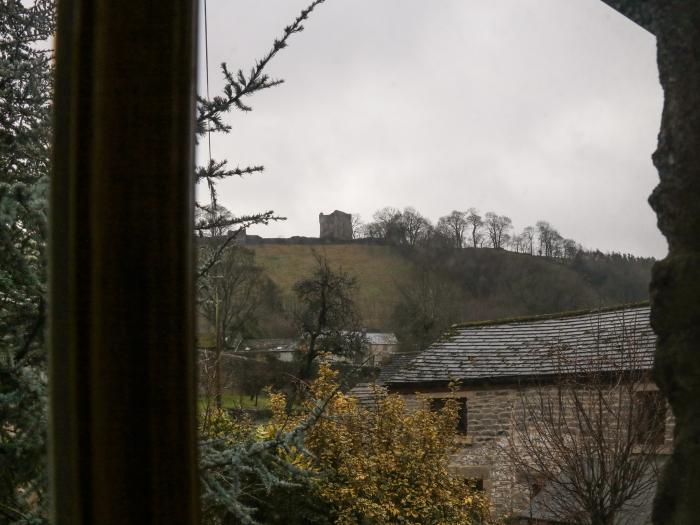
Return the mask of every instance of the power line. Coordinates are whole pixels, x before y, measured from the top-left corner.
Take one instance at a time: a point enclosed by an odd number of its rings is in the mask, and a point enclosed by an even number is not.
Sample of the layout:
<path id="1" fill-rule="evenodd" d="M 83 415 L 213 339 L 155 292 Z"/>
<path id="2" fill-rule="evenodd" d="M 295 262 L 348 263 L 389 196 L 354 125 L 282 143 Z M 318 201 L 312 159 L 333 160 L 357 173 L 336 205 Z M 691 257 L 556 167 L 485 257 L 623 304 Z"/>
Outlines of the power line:
<path id="1" fill-rule="evenodd" d="M 209 64 L 208 41 L 208 27 L 207 4 L 207 0 L 204 0 L 204 8 L 205 42 L 205 60 L 206 82 L 206 93 L 207 101 L 211 100 L 210 99 L 209 86 Z M 211 147 L 211 131 L 209 128 L 207 132 L 208 140 L 208 149 L 209 159 L 210 165 L 212 160 Z"/>

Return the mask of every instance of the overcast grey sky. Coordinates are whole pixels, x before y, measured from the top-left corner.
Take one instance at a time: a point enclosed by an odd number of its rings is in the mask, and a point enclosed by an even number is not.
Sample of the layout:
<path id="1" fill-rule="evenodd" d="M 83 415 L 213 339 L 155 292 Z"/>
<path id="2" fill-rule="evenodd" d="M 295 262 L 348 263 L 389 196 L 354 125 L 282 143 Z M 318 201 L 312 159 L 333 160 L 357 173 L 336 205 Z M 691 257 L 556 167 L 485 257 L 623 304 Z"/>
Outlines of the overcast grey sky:
<path id="1" fill-rule="evenodd" d="M 511 216 L 517 231 L 541 219 L 549 220 L 565 237 L 572 237 L 587 247 L 663 257 L 667 244 L 655 226 L 655 216 L 646 201 L 658 178 L 652 162 L 663 100 L 655 62 L 655 37 L 596 0 L 328 0 L 315 11 L 302 34 L 296 35 L 269 67 L 270 75 L 286 79 L 284 84 L 248 99 L 255 111 L 230 115 L 231 134 L 212 136 L 213 157 L 241 165 L 265 164 L 265 173 L 219 184 L 220 202 L 238 214 L 272 209 L 289 220 L 250 231 L 265 236 L 318 235 L 318 213 L 339 210 L 358 213 L 367 221 L 378 208 L 413 206 L 434 221 L 453 210 L 474 207 Z M 306 4 L 306 0 L 208 0 L 210 81 L 212 96 L 223 85 L 218 64 L 225 60 L 231 69 L 247 68 L 268 50 L 273 40 Z"/>

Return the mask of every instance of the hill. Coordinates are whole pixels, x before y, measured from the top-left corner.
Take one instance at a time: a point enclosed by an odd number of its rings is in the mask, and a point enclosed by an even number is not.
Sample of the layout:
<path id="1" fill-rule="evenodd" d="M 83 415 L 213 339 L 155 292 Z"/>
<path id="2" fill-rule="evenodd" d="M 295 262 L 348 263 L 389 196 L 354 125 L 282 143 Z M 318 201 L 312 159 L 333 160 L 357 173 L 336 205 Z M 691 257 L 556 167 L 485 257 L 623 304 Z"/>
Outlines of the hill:
<path id="1" fill-rule="evenodd" d="M 257 265 L 265 269 L 266 274 L 280 287 L 284 299 L 291 299 L 292 289 L 295 282 L 311 274 L 316 264 L 313 254 L 314 251 L 327 257 L 334 268 L 340 268 L 357 278 L 359 285 L 357 301 L 361 310 L 364 324 L 371 329 L 388 329 L 393 312 L 399 301 L 401 287 L 405 286 L 414 269 L 413 263 L 395 248 L 390 246 L 353 244 L 294 245 L 286 244 L 262 244 L 248 247 L 255 252 Z"/>
<path id="2" fill-rule="evenodd" d="M 387 245 L 349 244 L 283 244 L 248 245 L 255 252 L 257 263 L 280 288 L 284 304 L 292 299 L 291 288 L 296 281 L 310 274 L 315 263 L 312 250 L 326 256 L 333 266 L 341 268 L 359 280 L 358 302 L 365 326 L 371 330 L 394 331 L 408 339 L 407 330 L 420 330 L 429 338 L 454 322 L 546 313 L 610 305 L 647 299 L 651 266 L 654 260 L 620 255 L 582 252 L 572 259 L 554 259 L 485 248 L 448 249 L 409 249 Z"/>

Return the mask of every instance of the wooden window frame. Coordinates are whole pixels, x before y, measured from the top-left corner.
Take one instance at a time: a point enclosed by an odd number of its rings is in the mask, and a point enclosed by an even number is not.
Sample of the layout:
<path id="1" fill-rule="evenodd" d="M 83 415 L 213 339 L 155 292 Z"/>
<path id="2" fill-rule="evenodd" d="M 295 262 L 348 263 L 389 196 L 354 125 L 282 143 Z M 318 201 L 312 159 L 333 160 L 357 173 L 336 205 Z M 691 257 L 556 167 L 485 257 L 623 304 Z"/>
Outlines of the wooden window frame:
<path id="1" fill-rule="evenodd" d="M 193 0 L 59 0 L 56 48 L 55 127 L 50 204 L 49 285 L 51 514 L 56 525 L 195 524 L 199 521 L 195 388 L 194 317 L 193 196 L 197 2 Z"/>

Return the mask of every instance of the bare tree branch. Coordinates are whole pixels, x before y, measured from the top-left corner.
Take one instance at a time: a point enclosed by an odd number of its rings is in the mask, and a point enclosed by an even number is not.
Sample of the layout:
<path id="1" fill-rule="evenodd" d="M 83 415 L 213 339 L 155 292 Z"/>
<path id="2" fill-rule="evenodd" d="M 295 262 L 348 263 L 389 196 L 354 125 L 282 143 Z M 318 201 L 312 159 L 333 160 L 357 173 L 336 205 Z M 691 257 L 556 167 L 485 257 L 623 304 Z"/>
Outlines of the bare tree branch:
<path id="1" fill-rule="evenodd" d="M 535 503 L 539 511 L 567 523 L 602 525 L 612 525 L 622 510 L 640 504 L 639 500 L 655 486 L 657 465 L 664 439 L 665 401 L 653 387 L 646 362 L 646 353 L 641 351 L 634 334 L 623 329 L 613 338 L 599 335 L 595 352 L 575 352 L 562 348 L 552 348 L 552 358 L 558 362 L 559 370 L 556 375 L 521 387 L 513 415 L 513 431 L 509 436 L 505 451 L 515 468 L 524 474 L 528 482 L 545 486 Z"/>

